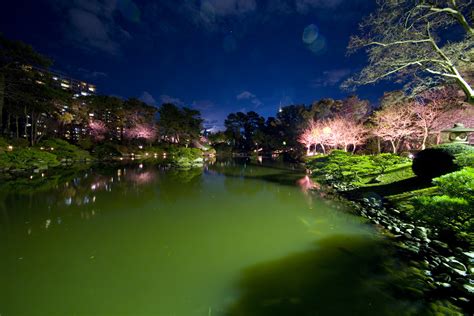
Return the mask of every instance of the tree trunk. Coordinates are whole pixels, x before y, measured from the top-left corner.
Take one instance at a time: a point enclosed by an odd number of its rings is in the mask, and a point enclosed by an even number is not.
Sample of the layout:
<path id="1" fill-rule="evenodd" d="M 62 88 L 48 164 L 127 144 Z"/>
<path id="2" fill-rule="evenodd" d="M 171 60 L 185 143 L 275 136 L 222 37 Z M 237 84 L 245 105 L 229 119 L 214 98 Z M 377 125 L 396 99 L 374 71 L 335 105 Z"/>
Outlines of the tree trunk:
<path id="1" fill-rule="evenodd" d="M 19 136 L 19 118 L 16 114 L 15 118 L 16 128 L 16 137 L 18 140 Z"/>
<path id="2" fill-rule="evenodd" d="M 325 147 L 322 143 L 320 144 L 322 148 L 323 154 L 327 154 L 326 153 Z"/>
<path id="3" fill-rule="evenodd" d="M 395 154 L 397 153 L 397 147 L 394 141 L 390 140 L 391 146 L 392 144 L 393 154 Z"/>
<path id="4" fill-rule="evenodd" d="M 25 121 L 24 128 L 24 134 L 23 136 L 27 138 L 28 138 L 28 115 L 26 105 L 24 108 Z"/>
<path id="5" fill-rule="evenodd" d="M 3 132 L 3 112 L 5 96 L 5 74 L 2 72 L 0 72 L 0 134 L 4 133 Z"/>
<path id="6" fill-rule="evenodd" d="M 30 135 L 30 142 L 31 146 L 34 146 L 35 144 L 35 137 L 34 133 L 35 119 L 34 114 L 32 111 L 30 118 L 31 118 Z"/>
<path id="7" fill-rule="evenodd" d="M 357 146 L 354 144 L 353 143 L 353 148 L 352 153 L 354 154 L 356 150 Z"/>
<path id="8" fill-rule="evenodd" d="M 380 137 L 377 137 L 377 146 L 378 154 L 382 153 L 381 152 L 381 141 Z"/>
<path id="9" fill-rule="evenodd" d="M 11 115 L 9 112 L 7 118 L 7 122 L 6 131 L 9 136 L 10 135 L 11 119 Z"/>
<path id="10" fill-rule="evenodd" d="M 462 76 L 456 68 L 457 67 L 452 67 L 452 69 L 456 76 L 456 79 L 455 79 L 465 94 L 466 98 L 466 100 L 469 104 L 474 105 L 474 90 L 470 85 Z"/>
<path id="11" fill-rule="evenodd" d="M 428 132 L 427 128 L 424 128 L 423 138 L 422 141 L 421 150 L 427 149 L 426 148 L 426 142 L 429 135 L 428 136 Z"/>

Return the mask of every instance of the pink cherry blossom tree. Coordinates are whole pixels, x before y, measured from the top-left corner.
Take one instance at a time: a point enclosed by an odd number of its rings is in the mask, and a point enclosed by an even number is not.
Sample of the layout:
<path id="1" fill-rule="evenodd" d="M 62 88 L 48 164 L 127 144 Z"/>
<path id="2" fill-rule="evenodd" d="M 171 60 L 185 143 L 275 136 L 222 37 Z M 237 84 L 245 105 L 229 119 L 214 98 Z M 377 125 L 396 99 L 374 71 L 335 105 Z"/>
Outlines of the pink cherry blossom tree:
<path id="1" fill-rule="evenodd" d="M 372 134 L 384 141 L 388 141 L 392 147 L 392 151 L 395 155 L 399 150 L 403 141 L 408 139 L 412 135 L 416 134 L 417 130 L 414 126 L 413 122 L 414 120 L 414 115 L 412 109 L 406 105 L 402 106 L 390 105 L 374 113 L 373 118 L 373 122 L 375 125 L 372 129 Z"/>
<path id="2" fill-rule="evenodd" d="M 451 127 L 456 123 L 462 123 L 468 126 L 474 126 L 474 109 L 466 104 L 455 88 L 451 87 L 445 87 L 440 89 L 433 89 L 426 92 L 419 96 L 415 102 L 411 105 L 415 117 L 414 124 L 418 129 L 417 136 L 421 138 L 421 149 L 425 149 L 429 135 L 436 135 L 436 143 L 439 143 L 441 139 L 441 131 Z"/>
<path id="3" fill-rule="evenodd" d="M 108 134 L 108 129 L 106 125 L 103 121 L 94 119 L 91 119 L 88 124 L 89 132 L 90 136 L 96 141 L 102 141 L 105 139 L 107 132 Z"/>
<path id="4" fill-rule="evenodd" d="M 147 141 L 147 142 L 151 142 L 156 139 L 157 134 L 156 129 L 153 125 L 144 123 L 138 123 L 134 126 L 129 128 L 124 129 L 124 136 L 125 138 L 130 140 L 135 139 L 143 139 Z"/>

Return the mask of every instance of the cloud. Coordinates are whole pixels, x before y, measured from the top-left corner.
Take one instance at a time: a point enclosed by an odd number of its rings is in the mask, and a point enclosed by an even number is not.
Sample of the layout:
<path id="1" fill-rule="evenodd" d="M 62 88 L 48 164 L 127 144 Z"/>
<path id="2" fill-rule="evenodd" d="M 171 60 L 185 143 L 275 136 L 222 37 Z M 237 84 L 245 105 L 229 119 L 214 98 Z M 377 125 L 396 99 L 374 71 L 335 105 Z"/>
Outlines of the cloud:
<path id="1" fill-rule="evenodd" d="M 144 91 L 139 99 L 144 102 L 150 105 L 157 106 L 156 100 L 149 92 L 145 91 Z"/>
<path id="2" fill-rule="evenodd" d="M 295 3 L 296 11 L 301 14 L 306 14 L 310 12 L 311 10 L 316 9 L 333 9 L 340 5 L 344 0 L 296 0 Z"/>
<path id="3" fill-rule="evenodd" d="M 201 10 L 210 10 L 216 15 L 220 16 L 235 15 L 239 15 L 254 11 L 257 9 L 257 5 L 255 0 L 206 0 L 201 2 Z"/>
<path id="4" fill-rule="evenodd" d="M 333 86 L 339 83 L 351 73 L 351 70 L 346 68 L 341 68 L 343 69 L 335 69 L 324 71 L 321 76 L 318 77 L 310 81 L 310 86 L 314 88 Z"/>
<path id="5" fill-rule="evenodd" d="M 240 101 L 247 100 L 251 102 L 255 107 L 258 107 L 264 104 L 258 99 L 256 95 L 248 91 L 244 91 L 242 92 L 236 96 L 236 99 Z"/>
<path id="6" fill-rule="evenodd" d="M 126 41 L 132 37 L 117 21 L 117 13 L 123 13 L 121 14 L 126 20 L 133 21 L 139 20 L 140 12 L 135 3 L 131 0 L 74 0 L 65 2 L 57 0 L 52 2 L 53 7 L 63 19 L 64 25 L 60 28 L 64 30 L 64 35 L 66 39 L 82 49 L 91 50 L 98 50 L 115 55 L 119 55 L 121 46 Z M 124 7 L 134 9 L 126 12 L 133 12 L 133 14 L 125 14 Z"/>
<path id="7" fill-rule="evenodd" d="M 89 79 L 95 79 L 104 78 L 108 77 L 108 74 L 104 72 L 98 71 L 93 71 L 88 69 L 82 68 L 78 68 L 77 71 L 81 77 L 83 77 Z"/>
<path id="8" fill-rule="evenodd" d="M 185 104 L 185 102 L 178 98 L 170 96 L 171 95 L 160 95 L 159 99 L 161 104 L 167 103 L 171 103 L 178 106 L 184 106 Z"/>
<path id="9" fill-rule="evenodd" d="M 174 9 L 178 14 L 187 16 L 193 23 L 211 32 L 218 31 L 221 26 L 228 28 L 229 24 L 225 19 L 231 17 L 240 19 L 257 10 L 257 0 L 203 0 L 199 1 L 191 0 L 185 0 L 184 3 L 177 7 L 174 1 L 173 4 Z"/>
<path id="10" fill-rule="evenodd" d="M 196 101 L 193 101 L 191 105 L 192 107 L 193 108 L 198 110 L 201 111 L 207 110 L 213 108 L 215 105 L 212 101 L 208 100 L 200 100 Z"/>

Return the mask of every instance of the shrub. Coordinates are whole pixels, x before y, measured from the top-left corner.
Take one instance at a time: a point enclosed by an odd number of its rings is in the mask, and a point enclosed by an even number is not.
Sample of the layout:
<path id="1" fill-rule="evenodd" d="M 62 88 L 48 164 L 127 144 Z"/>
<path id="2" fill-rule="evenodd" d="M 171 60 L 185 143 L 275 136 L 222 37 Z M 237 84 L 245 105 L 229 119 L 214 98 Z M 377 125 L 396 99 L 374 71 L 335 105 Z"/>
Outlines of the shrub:
<path id="1" fill-rule="evenodd" d="M 104 160 L 122 156 L 122 155 L 115 145 L 108 143 L 107 143 L 96 146 L 93 151 L 94 156 L 102 160 Z"/>
<path id="2" fill-rule="evenodd" d="M 29 141 L 27 139 L 21 138 L 12 138 L 10 141 L 10 145 L 17 148 L 20 147 L 28 147 L 29 145 Z"/>
<path id="3" fill-rule="evenodd" d="M 53 166 L 57 166 L 59 163 L 55 155 L 39 150 L 32 148 L 21 148 L 8 152 L 0 153 L 0 168 L 5 169 L 19 169 L 23 170 L 38 169 L 45 169 Z"/>
<path id="4" fill-rule="evenodd" d="M 415 199 L 413 213 L 414 217 L 429 223 L 434 226 L 439 228 L 439 230 L 448 235 L 462 241 L 474 242 L 474 168 L 464 168 L 462 170 L 448 174 L 433 180 L 433 182 L 438 188 L 440 195 L 429 197 L 419 197 Z"/>
<path id="5" fill-rule="evenodd" d="M 93 149 L 94 145 L 94 143 L 90 137 L 84 137 L 79 140 L 77 144 L 80 148 L 85 150 L 90 151 Z"/>
<path id="6" fill-rule="evenodd" d="M 10 145 L 8 141 L 5 139 L 1 137 L 0 138 L 0 149 L 5 149 L 9 146 L 7 145 Z"/>
<path id="7" fill-rule="evenodd" d="M 466 152 L 468 153 L 463 153 L 456 155 L 456 157 L 454 161 L 455 164 L 461 167 L 473 167 L 474 169 L 474 153 Z"/>
<path id="8" fill-rule="evenodd" d="M 415 157 L 412 168 L 414 173 L 421 178 L 432 179 L 439 176 L 459 170 L 459 166 L 454 161 L 456 156 L 470 153 L 474 153 L 474 148 L 468 145 L 460 144 L 445 144 L 430 148 L 429 148 L 419 152 Z"/>
<path id="9" fill-rule="evenodd" d="M 40 147 L 44 147 L 46 151 L 48 151 L 56 155 L 59 160 L 67 159 L 68 160 L 81 161 L 91 159 L 90 155 L 87 151 L 83 150 L 76 146 L 67 142 L 67 141 L 60 139 L 50 139 L 42 141 L 37 145 Z"/>
<path id="10" fill-rule="evenodd" d="M 202 166 L 203 160 L 203 154 L 201 150 L 196 148 L 173 147 L 169 147 L 169 154 L 168 159 L 170 163 L 178 167 L 183 168 L 189 168 Z"/>
<path id="11" fill-rule="evenodd" d="M 316 158 L 307 163 L 316 175 L 322 176 L 325 180 L 349 183 L 357 186 L 368 182 L 379 175 L 384 174 L 395 167 L 403 166 L 411 160 L 392 154 L 382 154 L 374 156 L 366 155 L 354 155 L 340 150 L 336 150 L 326 156 Z"/>

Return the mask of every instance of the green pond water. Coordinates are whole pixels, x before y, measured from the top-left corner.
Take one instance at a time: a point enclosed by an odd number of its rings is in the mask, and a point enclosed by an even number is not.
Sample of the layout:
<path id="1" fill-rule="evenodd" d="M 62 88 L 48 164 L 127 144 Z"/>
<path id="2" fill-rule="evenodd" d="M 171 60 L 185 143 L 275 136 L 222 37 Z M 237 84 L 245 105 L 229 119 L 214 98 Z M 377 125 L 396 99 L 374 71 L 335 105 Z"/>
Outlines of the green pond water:
<path id="1" fill-rule="evenodd" d="M 154 166 L 89 167 L 76 173 L 71 170 L 62 177 L 41 178 L 39 174 L 20 183 L 0 185 L 0 315 L 231 315 L 401 315 L 418 310 L 420 304 L 396 293 L 396 262 L 392 262 L 390 250 L 373 228 L 324 199 L 324 194 L 309 193 L 308 189 L 319 187 L 303 173 L 288 166 L 227 162 L 218 162 L 201 170 L 183 171 L 166 171 Z"/>

